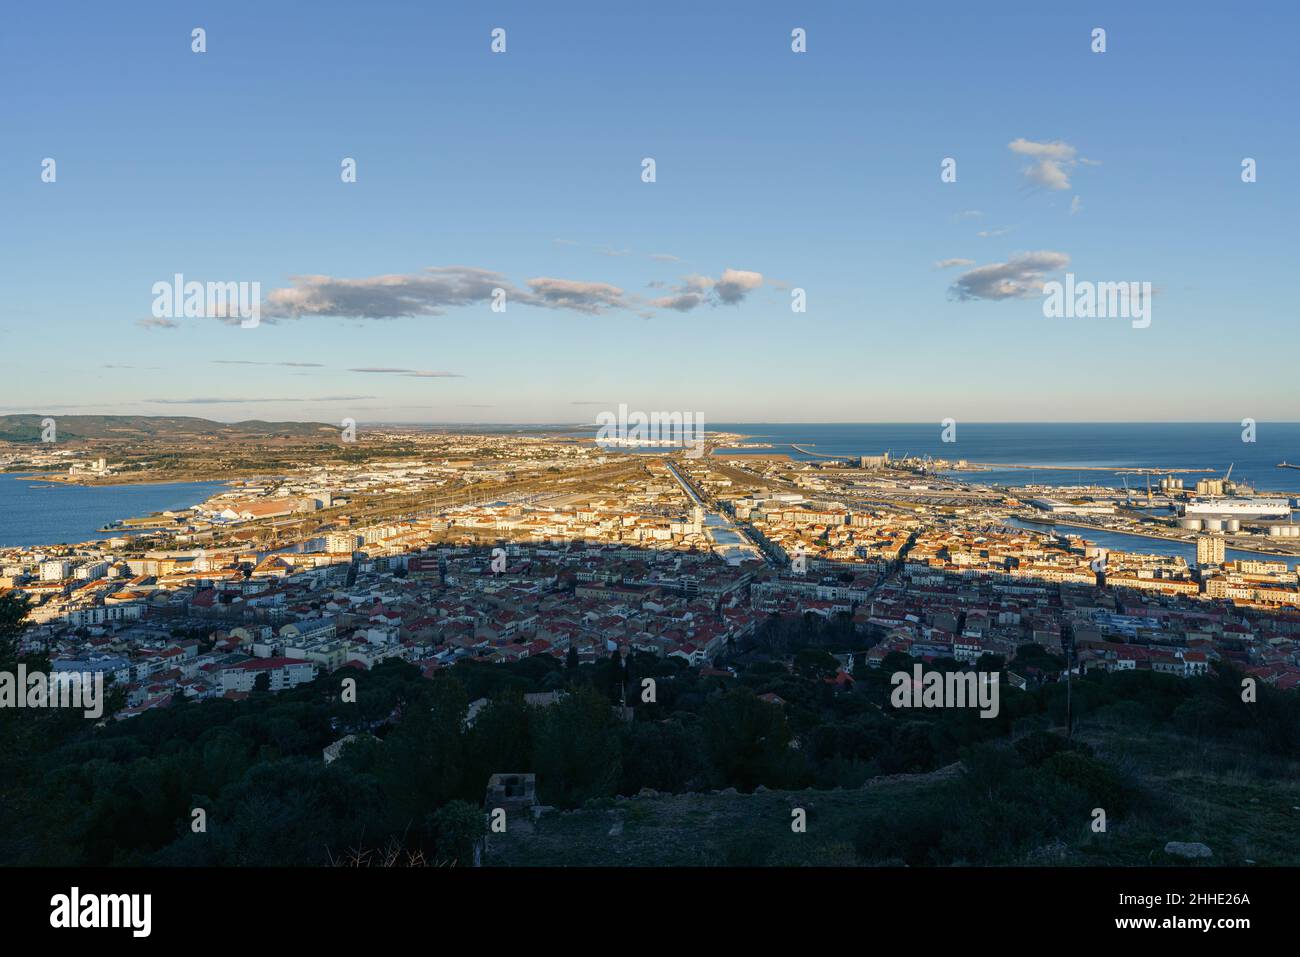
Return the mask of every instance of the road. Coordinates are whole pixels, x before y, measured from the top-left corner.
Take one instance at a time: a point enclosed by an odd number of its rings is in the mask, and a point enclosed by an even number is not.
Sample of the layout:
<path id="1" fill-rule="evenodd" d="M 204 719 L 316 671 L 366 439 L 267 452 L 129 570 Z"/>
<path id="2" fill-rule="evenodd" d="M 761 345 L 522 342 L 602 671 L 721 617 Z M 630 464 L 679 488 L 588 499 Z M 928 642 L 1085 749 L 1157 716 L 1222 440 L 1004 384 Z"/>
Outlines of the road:
<path id="1" fill-rule="evenodd" d="M 739 548 L 761 557 L 766 563 L 773 564 L 771 559 L 764 550 L 749 535 L 746 531 L 732 522 L 708 504 L 700 493 L 694 486 L 678 469 L 672 462 L 665 462 L 666 467 L 683 488 L 694 503 L 706 511 L 707 516 L 715 521 L 709 525 L 710 532 L 731 532 L 745 544 L 739 545 L 729 545 L 729 543 L 718 543 L 714 535 L 715 548 Z"/>

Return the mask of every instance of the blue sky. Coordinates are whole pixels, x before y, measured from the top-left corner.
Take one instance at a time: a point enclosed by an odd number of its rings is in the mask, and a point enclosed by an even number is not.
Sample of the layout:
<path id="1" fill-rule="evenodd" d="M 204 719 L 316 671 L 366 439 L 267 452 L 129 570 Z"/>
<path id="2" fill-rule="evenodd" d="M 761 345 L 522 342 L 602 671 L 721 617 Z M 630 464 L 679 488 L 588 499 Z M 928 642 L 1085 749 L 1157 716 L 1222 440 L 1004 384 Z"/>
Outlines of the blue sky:
<path id="1" fill-rule="evenodd" d="M 1289 4 L 1093 4 L 1088 12 L 1044 13 L 1044 3 L 859 5 L 747 3 L 555 4 L 312 3 L 88 3 L 17 6 L 0 38 L 0 259 L 7 302 L 0 316 L 0 412 L 114 412 L 334 421 L 589 422 L 603 409 L 693 410 L 711 421 L 1295 420 L 1300 393 L 1295 367 L 1300 134 L 1294 115 L 1296 14 Z M 178 274 L 195 281 L 259 281 L 268 307 L 256 329 L 202 317 L 149 328 L 153 284 Z M 1046 319 L 1035 285 L 1070 273 L 1091 281 L 1150 281 L 1156 290 L 1149 329 L 1121 320 Z M 978 277 L 991 273 L 1019 284 L 999 298 Z M 506 313 L 493 313 L 485 289 L 508 288 Z M 791 53 L 791 28 L 806 28 L 808 53 Z M 1258 161 L 1258 183 L 1241 183 L 1242 157 Z M 1035 252 L 1065 268 L 1018 269 Z M 806 289 L 807 313 L 791 312 L 790 288 Z M 191 53 L 192 28 L 207 29 L 207 53 Z M 957 182 L 940 182 L 942 158 L 957 159 Z M 357 183 L 340 181 L 342 158 L 356 158 Z M 506 29 L 506 53 L 490 53 L 492 28 Z M 1105 27 L 1107 52 L 1090 52 L 1090 32 Z M 642 158 L 655 158 L 657 182 L 641 182 Z M 57 182 L 41 182 L 43 158 L 57 160 Z"/>

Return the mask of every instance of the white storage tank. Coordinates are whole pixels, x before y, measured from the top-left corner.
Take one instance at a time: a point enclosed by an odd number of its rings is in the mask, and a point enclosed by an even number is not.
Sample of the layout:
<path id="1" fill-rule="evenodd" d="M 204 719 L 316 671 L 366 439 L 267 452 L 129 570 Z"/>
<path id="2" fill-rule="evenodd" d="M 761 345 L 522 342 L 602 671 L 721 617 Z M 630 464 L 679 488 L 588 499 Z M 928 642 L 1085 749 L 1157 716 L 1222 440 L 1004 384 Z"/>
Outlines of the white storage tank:
<path id="1" fill-rule="evenodd" d="M 1201 530 L 1203 523 L 1201 519 L 1193 518 L 1181 518 L 1178 523 L 1179 527 L 1183 529 L 1197 531 Z"/>
<path id="2" fill-rule="evenodd" d="M 1224 531 L 1225 520 L 1220 518 L 1208 518 L 1203 521 L 1203 529 L 1206 531 Z"/>
<path id="3" fill-rule="evenodd" d="M 1225 530 L 1230 533 L 1240 532 L 1241 528 L 1241 522 L 1239 519 L 1231 518 L 1226 520 L 1225 525 Z"/>

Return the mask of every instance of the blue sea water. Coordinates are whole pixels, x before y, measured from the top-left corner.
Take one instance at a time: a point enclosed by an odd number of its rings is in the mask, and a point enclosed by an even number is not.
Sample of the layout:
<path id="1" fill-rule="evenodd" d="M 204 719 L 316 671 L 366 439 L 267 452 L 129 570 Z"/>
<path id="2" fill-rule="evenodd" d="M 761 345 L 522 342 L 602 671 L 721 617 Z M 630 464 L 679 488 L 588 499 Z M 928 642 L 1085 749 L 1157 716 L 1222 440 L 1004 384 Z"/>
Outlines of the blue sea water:
<path id="1" fill-rule="evenodd" d="M 103 486 L 50 485 L 32 476 L 0 473 L 0 547 L 26 546 L 73 543 L 109 537 L 96 531 L 114 520 L 145 515 L 158 511 L 184 509 L 203 501 L 224 487 L 222 482 L 199 482 L 138 485 Z"/>
<path id="2" fill-rule="evenodd" d="M 772 449 L 729 450 L 726 455 L 784 453 L 796 459 L 812 458 L 789 447 L 793 442 L 821 455 L 842 456 L 878 455 L 888 450 L 894 456 L 915 455 L 972 462 L 1063 466 L 1058 471 L 1011 469 L 959 473 L 972 481 L 986 484 L 1099 485 L 1119 487 L 1124 480 L 1110 471 L 1086 471 L 1080 466 L 1211 469 L 1213 473 L 1187 472 L 1181 476 L 1189 487 L 1199 478 L 1222 477 L 1231 465 L 1233 480 L 1249 484 L 1261 492 L 1300 494 L 1300 470 L 1276 468 L 1282 460 L 1300 465 L 1300 423 L 1257 423 L 1254 442 L 1243 442 L 1241 423 L 1094 423 L 1032 424 L 956 423 L 956 442 L 942 442 L 942 426 L 938 422 L 890 424 L 811 424 L 707 423 L 707 430 L 743 433 L 753 442 L 772 443 Z M 1145 477 L 1128 475 L 1128 486 L 1145 488 Z"/>

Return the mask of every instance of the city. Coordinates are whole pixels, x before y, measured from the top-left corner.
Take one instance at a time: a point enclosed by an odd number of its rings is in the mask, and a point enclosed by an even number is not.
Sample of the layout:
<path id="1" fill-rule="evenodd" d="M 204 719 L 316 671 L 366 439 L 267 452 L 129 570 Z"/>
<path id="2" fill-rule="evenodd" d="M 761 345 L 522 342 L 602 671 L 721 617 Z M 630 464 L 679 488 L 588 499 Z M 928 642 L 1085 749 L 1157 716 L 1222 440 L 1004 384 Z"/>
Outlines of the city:
<path id="1" fill-rule="evenodd" d="M 1018 645 L 1032 643 L 1058 656 L 1071 637 L 1079 671 L 1141 669 L 1190 677 L 1221 660 L 1284 691 L 1300 684 L 1300 586 L 1294 561 L 1225 558 L 1224 533 L 1197 533 L 1195 559 L 1100 548 L 1086 538 L 1091 515 L 1122 512 L 1104 491 L 1072 506 L 1059 499 L 1019 499 L 971 481 L 920 476 L 884 455 L 858 461 L 796 460 L 774 453 L 729 457 L 715 436 L 708 459 L 624 454 L 569 437 L 448 434 L 415 437 L 422 454 L 340 466 L 308 465 L 282 475 L 240 480 L 183 513 L 123 517 L 119 534 L 78 544 L 0 549 L 0 586 L 24 597 L 30 607 L 26 643 L 46 650 L 56 671 L 103 672 L 127 695 L 119 720 L 173 700 L 248 695 L 258 675 L 267 673 L 272 691 L 289 688 L 345 666 L 367 668 L 394 658 L 431 673 L 465 659 L 504 663 L 542 655 L 588 663 L 610 654 L 650 654 L 704 668 L 743 645 L 767 616 L 848 616 L 857 630 L 878 640 L 860 662 L 877 667 L 889 652 L 973 664 L 984 654 L 1000 655 L 1014 670 Z M 1252 500 L 1195 495 L 1184 505 L 1185 513 L 1249 509 Z M 1035 509 L 1072 516 L 1079 528 L 1035 524 Z M 365 449 L 412 440 L 411 433 L 368 435 Z M 42 456 L 11 452 L 10 469 L 31 469 Z M 1200 480 L 1198 491 L 1223 495 L 1221 480 Z M 1162 479 L 1162 492 L 1178 490 L 1181 479 Z"/>
<path id="2" fill-rule="evenodd" d="M 969 947 L 975 937 L 1084 941 L 1175 929 L 1248 944 L 1251 930 L 1286 932 L 1300 852 L 1300 395 L 1294 360 L 1300 133 L 1275 94 L 1297 86 L 1296 11 L 1290 4 L 965 4 L 595 3 L 176 3 L 59 1 L 0 14 L 0 259 L 7 264 L 0 343 L 0 924 L 11 933 L 188 944 L 202 931 L 300 946 L 361 947 L 427 917 L 481 942 L 501 908 L 514 935 L 566 920 L 600 940 L 710 927 L 742 947 L 776 921 L 831 918 L 831 942 L 902 931 L 921 945 Z M 776 903 L 769 920 L 716 896 L 724 881 L 733 898 Z"/>

